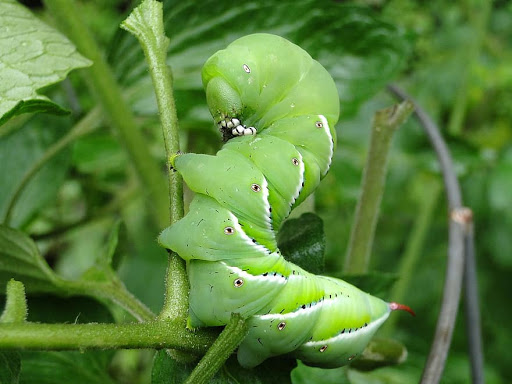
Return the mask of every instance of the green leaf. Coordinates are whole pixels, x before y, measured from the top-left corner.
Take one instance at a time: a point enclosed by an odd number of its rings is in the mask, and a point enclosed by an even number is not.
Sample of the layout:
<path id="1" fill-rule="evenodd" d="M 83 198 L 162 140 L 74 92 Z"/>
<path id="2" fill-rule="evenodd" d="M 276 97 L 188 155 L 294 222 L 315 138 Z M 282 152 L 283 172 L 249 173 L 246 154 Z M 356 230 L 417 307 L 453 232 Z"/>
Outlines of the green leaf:
<path id="1" fill-rule="evenodd" d="M 104 253 L 101 254 L 96 263 L 99 264 L 106 268 L 113 269 L 113 263 L 118 264 L 114 257 L 118 248 L 120 230 L 121 226 L 121 220 L 117 220 L 113 225 L 111 232 L 109 234 L 107 242 Z"/>
<path id="2" fill-rule="evenodd" d="M 99 176 L 111 176 L 116 173 L 121 173 L 125 171 L 126 163 L 128 161 L 118 140 L 107 132 L 96 132 L 88 135 L 77 140 L 73 147 L 73 163 L 81 173 L 92 174 L 96 174 Z"/>
<path id="3" fill-rule="evenodd" d="M 375 337 L 370 342 L 363 352 L 360 357 L 359 357 L 351 363 L 350 367 L 362 371 L 370 371 L 381 367 L 400 364 L 406 360 L 407 356 L 407 349 L 403 344 L 393 339 L 386 338 Z"/>
<path id="4" fill-rule="evenodd" d="M 254 369 L 245 369 L 240 366 L 235 356 L 232 356 L 223 367 L 210 382 L 210 384 L 238 384 L 242 383 L 247 384 L 282 384 L 291 383 L 290 372 L 296 367 L 296 361 L 293 359 L 277 358 L 269 359 Z M 152 379 L 151 384 L 179 384 L 185 381 L 195 367 L 196 363 L 182 364 L 175 361 L 164 351 L 159 351 L 155 356 L 152 374 Z"/>
<path id="5" fill-rule="evenodd" d="M 176 90 L 193 90 L 202 89 L 200 70 L 207 58 L 230 42 L 242 36 L 257 32 L 275 33 L 289 39 L 302 47 L 323 64 L 334 77 L 340 94 L 343 114 L 352 113 L 361 103 L 378 91 L 403 68 L 409 49 L 404 37 L 395 27 L 378 20 L 369 9 L 331 2 L 319 3 L 313 0 L 291 1 L 263 0 L 257 3 L 230 1 L 221 2 L 210 0 L 205 2 L 189 2 L 177 5 L 173 2 L 164 2 L 164 20 L 166 32 L 170 39 L 168 62 L 173 70 L 174 86 Z M 134 38 L 120 31 L 110 51 L 110 60 L 124 85 L 137 88 L 139 92 L 134 102 L 139 105 L 143 104 L 142 100 L 154 100 L 151 88 L 144 90 L 148 75 L 141 50 Z"/>
<path id="6" fill-rule="evenodd" d="M 323 229 L 323 223 L 319 216 L 312 213 L 306 213 L 295 219 L 290 219 L 285 222 L 280 229 L 277 236 L 279 248 L 286 259 L 314 274 L 323 273 L 324 265 L 325 237 Z"/>
<path id="7" fill-rule="evenodd" d="M 307 384 L 311 383 L 334 384 L 348 384 L 350 383 L 346 377 L 346 373 L 347 367 L 344 367 L 332 369 L 325 369 L 314 367 L 310 367 L 300 362 L 295 370 L 292 371 L 292 380 L 293 384 Z"/>
<path id="8" fill-rule="evenodd" d="M 260 384 L 284 384 L 291 383 L 291 372 L 297 365 L 297 360 L 281 356 L 267 360 L 257 367 L 253 369 L 245 369 L 241 367 L 234 356 L 229 359 L 224 367 L 221 371 L 219 376 L 223 379 L 221 382 L 235 383 Z"/>
<path id="9" fill-rule="evenodd" d="M 108 365 L 112 356 L 113 352 L 109 351 L 77 352 L 23 352 L 22 357 L 22 368 L 20 378 L 20 383 L 25 384 L 50 384 L 61 383 L 88 384 L 92 383 L 111 384 L 115 383 L 108 373 Z"/>
<path id="10" fill-rule="evenodd" d="M 46 262 L 41 256 L 34 242 L 22 232 L 5 226 L 0 223 L 0 286 L 4 287 L 11 278 L 21 281 L 25 284 L 27 291 L 35 292 L 56 292 L 58 290 L 54 284 L 57 277 L 49 267 Z"/>
<path id="11" fill-rule="evenodd" d="M 81 56 L 67 38 L 35 17 L 16 0 L 3 0 L 0 4 L 0 46 L 0 107 L 0 126 L 13 116 L 29 112 L 41 112 L 59 114 L 67 113 L 64 109 L 43 96 L 36 93 L 38 89 L 63 80 L 70 71 L 74 69 L 91 65 L 90 61 Z"/>
<path id="12" fill-rule="evenodd" d="M 31 170 L 35 163 L 43 157 L 49 147 L 62 136 L 62 131 L 58 129 L 48 129 L 48 127 L 57 128 L 61 127 L 55 118 L 46 119 L 40 119 L 40 123 L 33 121 L 28 122 L 22 128 L 12 132 L 5 136 L 0 138 L 0 163 L 4 172 L 0 172 L 0 217 L 5 219 L 8 208 L 11 204 L 16 191 L 27 173 Z M 41 169 L 31 178 L 22 190 L 16 203 L 12 208 L 8 224 L 14 227 L 21 227 L 29 222 L 39 210 L 51 203 L 55 204 L 57 193 L 65 178 L 69 165 L 69 159 L 70 155 L 68 150 L 64 150 L 45 163 Z"/>
<path id="13" fill-rule="evenodd" d="M 21 368 L 20 358 L 20 354 L 16 351 L 0 351 L 0 384 L 16 384 L 19 382 L 20 366 Z"/>
<path id="14" fill-rule="evenodd" d="M 70 298 L 64 298 L 51 295 L 40 295 L 28 298 L 28 306 L 30 309 L 28 319 L 29 322 L 49 323 L 78 323 L 82 324 L 94 322 L 112 323 L 113 319 L 112 315 L 106 306 L 102 304 L 95 299 L 83 296 L 74 296 Z"/>
<path id="15" fill-rule="evenodd" d="M 176 383 L 176 376 L 180 374 L 178 371 L 182 369 L 186 365 L 182 364 L 181 367 L 169 356 L 165 350 L 161 350 L 156 353 L 154 357 L 152 370 L 151 377 L 151 384 L 171 384 Z M 186 378 L 190 373 L 192 369 L 191 367 L 185 374 L 183 378 Z"/>

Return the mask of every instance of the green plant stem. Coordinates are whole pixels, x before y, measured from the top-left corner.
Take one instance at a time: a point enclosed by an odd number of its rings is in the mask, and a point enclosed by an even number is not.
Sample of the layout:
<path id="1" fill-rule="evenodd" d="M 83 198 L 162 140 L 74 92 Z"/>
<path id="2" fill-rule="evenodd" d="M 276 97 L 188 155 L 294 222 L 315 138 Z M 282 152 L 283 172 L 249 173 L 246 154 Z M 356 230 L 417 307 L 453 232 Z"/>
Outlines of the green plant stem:
<path id="1" fill-rule="evenodd" d="M 155 320 L 155 314 L 132 294 L 126 288 L 116 275 L 114 275 L 111 282 L 103 282 L 63 281 L 59 285 L 63 290 L 76 295 L 82 295 L 91 296 L 101 300 L 107 300 L 113 302 L 121 307 L 129 313 L 140 322 Z"/>
<path id="2" fill-rule="evenodd" d="M 356 209 L 355 218 L 345 259 L 344 272 L 354 274 L 362 274 L 368 271 L 370 256 L 380 204 L 384 190 L 385 178 L 388 157 L 391 146 L 391 141 L 394 133 L 403 122 L 407 119 L 414 109 L 412 103 L 405 101 L 400 104 L 376 112 L 374 117 L 369 151 L 367 160 L 364 170 L 361 192 Z"/>
<path id="3" fill-rule="evenodd" d="M 155 316 L 147 307 L 128 291 L 124 285 L 113 271 L 110 277 L 112 279 L 108 281 L 91 281 L 75 280 L 77 281 L 66 280 L 55 274 L 42 257 L 38 254 L 37 261 L 40 269 L 45 275 L 59 291 L 64 292 L 68 295 L 83 295 L 93 297 L 99 300 L 108 300 L 115 303 L 124 309 L 140 322 L 154 320 Z"/>
<path id="4" fill-rule="evenodd" d="M 132 12 L 128 18 L 120 26 L 135 35 L 140 42 L 146 58 L 154 87 L 161 120 L 165 147 L 168 159 L 179 151 L 178 121 L 173 93 L 172 73 L 166 62 L 166 57 L 169 44 L 169 40 L 165 35 L 163 17 L 162 3 L 154 0 L 146 0 Z M 173 320 L 181 319 L 184 325 L 188 314 L 188 281 L 184 261 L 176 254 L 170 251 L 166 276 L 166 292 L 164 304 L 159 318 Z M 183 217 L 184 212 L 183 201 L 183 182 L 181 177 L 177 172 L 173 172 L 170 162 L 168 162 L 168 177 L 170 206 L 169 221 L 171 225 Z"/>
<path id="5" fill-rule="evenodd" d="M 131 13 L 129 17 L 120 26 L 135 35 L 139 41 L 146 57 L 156 96 L 166 152 L 168 157 L 179 152 L 179 126 L 173 92 L 173 83 L 172 72 L 166 62 L 169 40 L 165 35 L 163 22 L 162 3 L 155 1 L 145 1 Z M 169 195 L 170 205 L 169 220 L 171 224 L 183 217 L 183 196 L 182 177 L 177 173 L 169 171 Z"/>
<path id="6" fill-rule="evenodd" d="M 208 383 L 215 374 L 225 362 L 246 336 L 248 329 L 247 322 L 238 314 L 232 314 L 230 321 L 222 332 L 201 360 L 185 382 L 185 384 L 203 384 Z"/>
<path id="7" fill-rule="evenodd" d="M 461 59 L 464 65 L 461 65 L 461 69 L 460 83 L 457 90 L 453 107 L 450 116 L 448 126 L 448 132 L 453 135 L 458 135 L 461 133 L 465 117 L 468 98 L 468 88 L 472 74 L 473 65 L 478 59 L 488 23 L 490 12 L 492 8 L 492 0 L 474 0 L 466 1 L 467 9 L 467 13 L 472 29 L 475 33 L 474 38 L 468 39 L 469 43 L 464 51 L 465 53 Z"/>
<path id="8" fill-rule="evenodd" d="M 7 282 L 6 293 L 6 299 L 5 308 L 0 318 L 0 323 L 22 323 L 26 320 L 28 312 L 25 292 L 25 288 L 22 282 L 11 279 Z"/>
<path id="9" fill-rule="evenodd" d="M 133 115 L 124 98 L 123 92 L 118 85 L 110 68 L 106 62 L 100 49 L 80 16 L 79 4 L 72 0 L 45 0 L 44 2 L 59 25 L 78 48 L 81 53 L 94 62 L 92 66 L 84 70 L 88 75 L 89 82 L 99 100 L 110 123 L 114 126 L 123 142 L 140 180 L 148 192 L 148 199 L 154 219 L 159 228 L 163 228 L 167 223 L 167 215 L 163 208 L 167 203 L 166 193 L 158 163 L 152 157 L 145 139 L 138 128 Z"/>
<path id="10" fill-rule="evenodd" d="M 17 186 L 8 203 L 3 222 L 8 226 L 11 221 L 13 212 L 16 205 L 25 188 L 30 181 L 45 164 L 71 143 L 79 138 L 92 132 L 99 127 L 101 120 L 101 112 L 98 107 L 92 110 L 82 119 L 64 136 L 48 148 L 41 158 L 38 159 L 27 171 Z"/>
<path id="11" fill-rule="evenodd" d="M 399 269 L 399 279 L 394 286 L 389 298 L 393 301 L 403 303 L 414 276 L 414 272 L 424 248 L 425 239 L 429 228 L 430 228 L 434 211 L 442 191 L 442 184 L 436 181 L 428 187 L 422 195 L 423 199 L 420 202 L 420 206 L 404 252 Z M 398 316 L 391 316 L 384 325 L 380 334 L 383 336 L 391 336 L 393 333 L 399 318 Z"/>
<path id="12" fill-rule="evenodd" d="M 216 334 L 203 330 L 192 333 L 183 328 L 181 324 L 170 322 L 152 321 L 141 323 L 107 324 L 64 324 L 14 323 L 0 324 L 0 349 L 58 350 L 116 349 L 124 348 L 128 349 L 141 348 L 171 348 L 198 353 L 204 353 L 213 342 Z"/>
<path id="13" fill-rule="evenodd" d="M 49 266 L 44 258 L 37 252 L 34 256 L 36 265 L 52 285 L 56 287 L 58 292 L 68 295 L 82 295 L 94 297 L 100 300 L 109 300 L 119 305 L 135 317 L 138 321 L 148 321 L 152 320 L 156 317 L 148 308 L 129 292 L 121 281 L 112 270 L 108 275 L 108 280 L 97 280 L 93 281 L 81 280 L 66 280 L 56 274 Z M 32 245 L 35 249 L 35 244 Z"/>

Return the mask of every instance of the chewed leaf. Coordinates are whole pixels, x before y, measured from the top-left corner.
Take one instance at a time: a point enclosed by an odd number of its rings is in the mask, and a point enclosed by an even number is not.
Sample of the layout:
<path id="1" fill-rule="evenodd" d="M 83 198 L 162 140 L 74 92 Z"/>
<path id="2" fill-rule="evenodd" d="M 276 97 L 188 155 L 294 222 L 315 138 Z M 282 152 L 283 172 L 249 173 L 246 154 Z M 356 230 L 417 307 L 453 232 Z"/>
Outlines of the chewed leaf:
<path id="1" fill-rule="evenodd" d="M 63 35 L 38 19 L 29 11 L 15 0 L 3 0 L 0 5 L 0 125 L 16 115 L 29 112 L 43 112 L 57 114 L 63 114 L 67 111 L 44 96 L 37 94 L 38 89 L 63 80 L 70 71 L 74 69 L 91 65 L 90 61 L 79 54 L 73 44 Z"/>

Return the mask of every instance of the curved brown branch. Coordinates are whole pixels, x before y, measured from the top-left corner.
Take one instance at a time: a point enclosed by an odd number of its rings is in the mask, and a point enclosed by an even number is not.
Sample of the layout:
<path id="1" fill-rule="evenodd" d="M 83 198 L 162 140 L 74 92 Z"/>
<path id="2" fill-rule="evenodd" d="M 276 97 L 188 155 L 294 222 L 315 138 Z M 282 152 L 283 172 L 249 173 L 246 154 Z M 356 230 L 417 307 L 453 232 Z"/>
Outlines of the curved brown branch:
<path id="1" fill-rule="evenodd" d="M 444 180 L 450 215 L 448 258 L 442 302 L 433 343 L 422 375 L 421 384 L 439 383 L 445 364 L 451 341 L 459 304 L 464 273 L 465 279 L 467 307 L 466 312 L 470 354 L 473 378 L 473 383 L 483 383 L 483 360 L 478 301 L 476 293 L 476 276 L 474 256 L 472 219 L 468 226 L 468 217 L 472 211 L 467 208 L 462 207 L 462 200 L 460 188 L 449 152 L 437 126 L 424 110 L 404 91 L 395 85 L 389 85 L 388 90 L 396 97 L 401 100 L 411 100 L 415 106 L 415 115 L 428 136 L 440 163 Z"/>

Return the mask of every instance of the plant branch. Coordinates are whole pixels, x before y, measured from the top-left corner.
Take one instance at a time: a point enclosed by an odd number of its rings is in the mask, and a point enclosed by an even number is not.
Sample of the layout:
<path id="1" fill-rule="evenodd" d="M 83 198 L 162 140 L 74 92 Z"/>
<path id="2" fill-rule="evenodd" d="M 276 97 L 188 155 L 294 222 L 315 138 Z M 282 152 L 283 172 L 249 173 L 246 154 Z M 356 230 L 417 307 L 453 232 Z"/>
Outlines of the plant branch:
<path id="1" fill-rule="evenodd" d="M 126 288 L 119 278 L 113 272 L 112 280 L 107 282 L 70 281 L 62 280 L 58 283 L 59 287 L 66 292 L 77 295 L 82 295 L 91 296 L 101 300 L 108 300 L 118 305 L 131 314 L 134 318 L 140 322 L 155 320 L 155 314 L 132 294 Z"/>
<path id="2" fill-rule="evenodd" d="M 22 282 L 11 279 L 7 282 L 6 291 L 6 301 L 4 310 L 0 317 L 0 323 L 22 323 L 26 321 L 28 313 L 25 291 L 25 288 Z"/>
<path id="3" fill-rule="evenodd" d="M 101 120 L 101 112 L 98 107 L 92 110 L 82 119 L 64 136 L 48 148 L 41 158 L 38 159 L 27 171 L 17 186 L 8 203 L 3 222 L 7 225 L 9 225 L 11 221 L 15 206 L 27 185 L 42 167 L 50 160 L 71 143 L 79 138 L 92 132 L 99 127 Z"/>
<path id="4" fill-rule="evenodd" d="M 450 215 L 448 259 L 441 307 L 436 327 L 436 331 L 427 362 L 424 369 L 421 381 L 422 384 L 438 383 L 443 372 L 454 328 L 460 296 L 465 264 L 464 258 L 472 255 L 465 246 L 464 235 L 465 229 L 464 218 L 468 210 L 462 207 L 462 201 L 460 189 L 448 149 L 436 125 L 427 114 L 416 102 L 412 101 L 415 106 L 415 115 L 427 134 L 436 152 L 442 170 Z M 483 355 L 480 344 L 480 350 L 475 351 L 471 357 L 473 369 L 481 372 L 476 377 L 483 377 L 483 361 Z M 394 85 L 389 85 L 388 90 L 400 100 L 412 100 L 406 92 Z M 481 335 L 480 324 L 468 319 L 467 326 L 471 328 L 471 335 Z M 476 270 L 466 267 L 466 273 L 471 273 L 470 277 L 466 279 L 466 283 L 476 284 Z M 477 295 L 473 295 L 467 298 L 474 311 L 479 312 Z"/>
<path id="5" fill-rule="evenodd" d="M 367 161 L 364 169 L 361 193 L 357 206 L 349 243 L 345 260 L 344 273 L 361 274 L 367 272 L 370 259 L 370 255 L 381 201 L 384 189 L 387 161 L 393 135 L 400 125 L 404 123 L 413 110 L 413 105 L 409 102 L 405 101 L 398 105 L 378 111 L 374 117 L 369 151 Z"/>
<path id="6" fill-rule="evenodd" d="M 210 382 L 210 380 L 221 367 L 246 336 L 248 329 L 247 323 L 239 314 L 233 313 L 231 317 L 230 321 L 222 332 L 201 360 L 185 382 L 185 384 L 205 384 Z"/>
<path id="7" fill-rule="evenodd" d="M 104 110 L 105 115 L 117 131 L 122 141 L 141 182 L 148 191 L 150 205 L 154 220 L 160 229 L 167 224 L 167 216 L 163 208 L 167 203 L 165 188 L 163 184 L 159 165 L 152 157 L 145 139 L 138 128 L 134 117 L 123 96 L 123 92 L 118 85 L 112 72 L 105 60 L 102 53 L 80 15 L 79 4 L 72 0 L 45 0 L 44 2 L 59 25 L 78 48 L 83 55 L 95 62 L 92 66 L 84 70 L 88 75 L 89 81 Z"/>
<path id="8" fill-rule="evenodd" d="M 473 214 L 469 209 L 465 216 L 465 231 L 464 235 L 465 247 L 465 271 L 464 275 L 465 295 L 465 312 L 467 327 L 466 332 L 468 341 L 471 364 L 472 380 L 473 384 L 483 384 L 485 381 L 484 375 L 483 348 L 482 336 L 480 331 L 481 327 L 480 313 L 478 299 L 478 283 L 476 279 L 476 269 L 475 254 L 474 235 Z"/>
<path id="9" fill-rule="evenodd" d="M 156 348 L 154 349 L 171 348 L 198 353 L 204 353 L 213 342 L 215 338 L 215 333 L 206 330 L 202 330 L 192 333 L 183 328 L 181 324 L 174 322 L 152 321 L 141 323 L 105 324 L 68 324 L 10 323 L 0 324 L 0 349 L 51 350 L 117 349 Z"/>
<path id="10" fill-rule="evenodd" d="M 141 44 L 147 61 L 153 84 L 159 109 L 165 147 L 168 159 L 179 151 L 178 122 L 173 94 L 172 74 L 166 62 L 166 57 L 169 41 L 165 34 L 163 22 L 163 14 L 162 3 L 152 0 L 146 0 L 132 12 L 128 18 L 120 26 L 135 35 Z M 166 293 L 164 305 L 159 318 L 165 319 L 180 319 L 185 324 L 188 313 L 188 283 L 184 261 L 174 253 L 170 251 L 166 280 Z M 169 219 L 171 225 L 183 217 L 184 212 L 183 203 L 183 182 L 181 176 L 172 170 L 170 162 L 168 162 L 169 197 L 170 203 Z"/>

